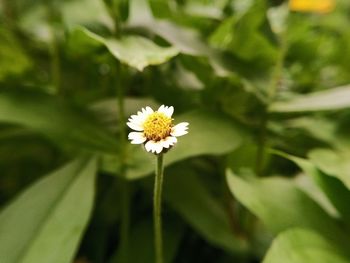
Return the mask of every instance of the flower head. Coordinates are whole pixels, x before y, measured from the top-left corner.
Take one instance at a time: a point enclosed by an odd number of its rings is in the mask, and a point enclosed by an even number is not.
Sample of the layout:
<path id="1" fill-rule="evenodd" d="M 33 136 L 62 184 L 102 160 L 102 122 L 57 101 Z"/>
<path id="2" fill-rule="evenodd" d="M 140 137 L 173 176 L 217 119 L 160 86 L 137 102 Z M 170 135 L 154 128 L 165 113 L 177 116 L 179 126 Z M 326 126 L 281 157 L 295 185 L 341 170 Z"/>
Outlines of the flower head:
<path id="1" fill-rule="evenodd" d="M 127 125 L 137 132 L 129 132 L 128 138 L 132 144 L 145 144 L 145 149 L 149 152 L 159 154 L 165 149 L 170 149 L 177 141 L 177 137 L 184 135 L 188 133 L 188 127 L 189 123 L 185 122 L 180 123 L 176 125 L 173 124 L 173 119 L 171 118 L 174 111 L 174 109 L 171 105 L 170 107 L 162 105 L 157 111 L 153 111 L 150 107 L 142 108 L 142 110 L 137 112 L 137 115 L 132 115 L 128 120 Z"/>

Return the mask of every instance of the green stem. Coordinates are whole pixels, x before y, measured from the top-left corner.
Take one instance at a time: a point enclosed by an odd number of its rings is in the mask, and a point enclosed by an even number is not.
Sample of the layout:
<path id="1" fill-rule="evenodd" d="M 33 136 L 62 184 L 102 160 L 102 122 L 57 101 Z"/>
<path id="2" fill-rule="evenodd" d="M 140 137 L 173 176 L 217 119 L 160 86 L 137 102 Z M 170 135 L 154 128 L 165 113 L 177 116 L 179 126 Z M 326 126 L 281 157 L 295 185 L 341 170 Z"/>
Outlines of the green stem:
<path id="1" fill-rule="evenodd" d="M 103 2 L 107 9 L 110 15 L 113 19 L 114 23 L 114 29 L 113 33 L 114 37 L 119 38 L 121 37 L 121 22 L 122 24 L 121 14 L 119 13 L 118 2 L 121 0 L 118 0 L 110 1 L 106 0 L 101 1 Z"/>
<path id="2" fill-rule="evenodd" d="M 59 41 L 56 30 L 57 30 L 55 23 L 55 19 L 56 20 L 58 15 L 56 10 L 55 9 L 54 1 L 48 5 L 48 12 L 50 27 L 51 41 L 49 44 L 49 51 L 51 58 L 51 75 L 52 83 L 55 89 L 56 93 L 57 94 L 58 94 L 62 93 L 61 86 L 61 64 L 59 48 Z"/>
<path id="3" fill-rule="evenodd" d="M 3 16 L 5 28 L 6 28 L 13 32 L 15 31 L 15 27 L 16 17 L 13 8 L 11 4 L 8 3 L 11 1 L 7 0 L 6 0 L 2 1 Z"/>
<path id="4" fill-rule="evenodd" d="M 55 32 L 52 32 L 53 36 L 52 43 L 51 43 L 49 48 L 51 57 L 51 72 L 52 82 L 54 87 L 57 94 L 62 93 L 62 91 L 60 87 L 61 85 L 61 79 L 60 62 L 59 47 L 58 49 L 57 37 L 55 36 Z M 54 31 L 53 28 L 52 31 Z"/>
<path id="5" fill-rule="evenodd" d="M 283 70 L 283 66 L 288 46 L 286 39 L 286 32 L 281 35 L 281 43 L 276 64 L 273 72 L 269 86 L 267 90 L 267 98 L 265 106 L 265 110 L 260 125 L 260 132 L 257 152 L 256 159 L 256 174 L 262 177 L 263 169 L 263 164 L 266 154 L 267 128 L 268 120 L 269 122 L 270 107 L 275 98 L 278 91 L 279 84 Z"/>
<path id="6" fill-rule="evenodd" d="M 121 159 L 121 165 L 119 173 L 122 181 L 121 204 L 121 215 L 120 236 L 120 240 L 121 262 L 126 263 L 128 262 L 129 246 L 129 239 L 130 217 L 130 194 L 129 183 L 126 178 L 126 163 L 127 147 L 126 140 L 125 119 L 124 98 L 123 75 L 122 65 L 117 61 L 116 77 L 117 95 L 117 104 L 119 116 L 120 155 Z"/>
<path id="7" fill-rule="evenodd" d="M 125 169 L 126 157 L 126 131 L 125 126 L 126 128 L 125 115 L 125 108 L 124 97 L 123 76 L 124 72 L 123 71 L 123 65 L 119 62 L 117 62 L 116 68 L 117 76 L 116 74 L 117 90 L 117 98 L 119 118 L 119 125 L 120 139 L 121 153 L 122 161 L 122 165 Z"/>
<path id="8" fill-rule="evenodd" d="M 163 154 L 159 154 L 157 157 L 156 172 L 155 176 L 154 191 L 153 205 L 154 227 L 155 255 L 156 263 L 162 263 L 163 261 L 163 250 L 162 233 L 162 229 L 161 206 L 162 195 L 163 173 Z"/>

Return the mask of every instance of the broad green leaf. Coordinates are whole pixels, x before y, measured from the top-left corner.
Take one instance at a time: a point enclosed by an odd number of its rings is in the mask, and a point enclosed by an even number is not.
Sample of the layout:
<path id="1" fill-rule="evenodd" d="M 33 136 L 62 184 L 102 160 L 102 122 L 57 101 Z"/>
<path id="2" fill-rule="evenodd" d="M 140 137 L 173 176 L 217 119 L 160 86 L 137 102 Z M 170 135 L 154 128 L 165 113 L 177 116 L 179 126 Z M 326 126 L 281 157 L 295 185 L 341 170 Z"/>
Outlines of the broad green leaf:
<path id="1" fill-rule="evenodd" d="M 278 112 L 294 112 L 317 111 L 321 111 L 338 110 L 350 107 L 350 85 L 339 87 L 316 92 L 302 95 L 296 97 L 285 101 L 277 101 L 271 105 L 271 111 Z"/>
<path id="2" fill-rule="evenodd" d="M 274 33 L 279 34 L 284 33 L 287 28 L 288 21 L 289 11 L 287 3 L 275 7 L 271 7 L 269 8 L 267 13 L 268 19 L 271 25 L 271 27 L 274 32 Z"/>
<path id="3" fill-rule="evenodd" d="M 305 159 L 294 156 L 285 153 L 279 152 L 275 152 L 279 155 L 290 160 L 299 166 L 303 170 L 306 175 L 310 176 L 325 194 L 333 205 L 337 210 L 340 214 L 343 219 L 350 223 L 350 210 L 349 206 L 350 200 L 350 192 L 348 188 L 342 183 L 342 181 L 319 170 L 317 166 L 310 160 Z"/>
<path id="4" fill-rule="evenodd" d="M 119 40 L 113 39 L 106 40 L 105 44 L 109 51 L 118 59 L 132 67 L 134 67 L 140 71 L 141 71 L 146 67 L 150 65 L 158 65 L 166 62 L 178 54 L 179 51 L 173 47 L 162 47 L 157 45 L 151 41 L 147 39 L 140 36 L 126 36 Z"/>
<path id="5" fill-rule="evenodd" d="M 164 200 L 177 211 L 193 228 L 207 240 L 213 244 L 231 252 L 240 254 L 246 252 L 248 247 L 247 243 L 244 240 L 234 236 L 228 218 L 229 218 L 222 205 L 213 197 L 205 186 L 193 171 L 180 166 L 180 169 L 170 169 L 166 171 L 164 190 Z"/>
<path id="6" fill-rule="evenodd" d="M 229 1 L 223 0 L 219 0 L 214 2 L 210 1 L 192 1 L 186 2 L 185 7 L 185 12 L 193 16 L 197 16 L 202 17 L 216 19 L 221 19 L 223 15 L 224 7 L 227 3 Z"/>
<path id="7" fill-rule="evenodd" d="M 238 147 L 242 142 L 242 135 L 237 127 L 233 124 L 231 120 L 218 114 L 197 110 L 175 118 L 175 124 L 184 121 L 189 122 L 189 132 L 187 135 L 178 138 L 178 143 L 165 156 L 165 165 L 169 165 L 176 162 L 192 157 L 202 155 L 220 155 L 230 152 Z M 154 171 L 154 155 L 149 153 L 144 150 L 143 146 L 139 145 L 130 146 L 130 166 L 127 172 L 127 177 L 130 179 L 137 179 L 147 175 Z"/>
<path id="8" fill-rule="evenodd" d="M 348 163 L 349 155 L 345 152 L 341 153 L 330 150 L 324 149 L 317 149 L 310 152 L 309 155 L 311 165 L 314 165 L 315 171 L 313 175 L 320 186 L 327 195 L 333 204 L 347 223 L 350 224 L 350 209 L 349 205 L 350 199 L 350 190 L 349 169 L 350 167 Z"/>
<path id="9" fill-rule="evenodd" d="M 79 25 L 82 26 L 86 26 L 90 28 L 101 27 L 101 25 L 107 28 L 111 31 L 113 30 L 114 24 L 112 17 L 110 16 L 106 7 L 102 0 L 71 0 L 69 1 L 63 1 L 47 3 L 32 3 L 20 15 L 18 22 L 20 29 L 32 36 L 37 40 L 43 41 L 48 43 L 52 41 L 53 34 L 55 30 L 53 27 L 63 27 L 62 23 L 66 28 L 71 29 Z M 58 23 L 58 21 L 52 22 L 52 12 L 59 14 L 62 24 Z M 55 10 L 50 10 L 51 8 Z"/>
<path id="10" fill-rule="evenodd" d="M 263 179 L 252 178 L 244 179 L 234 174 L 229 169 L 227 172 L 227 179 L 229 187 L 236 198 L 263 221 L 270 229 L 276 233 L 283 231 L 291 227 L 305 227 L 316 231 L 324 236 L 340 243 L 347 239 L 347 237 L 338 225 L 339 222 L 328 214 L 312 199 L 302 191 L 290 180 L 279 177 L 274 177 Z"/>
<path id="11" fill-rule="evenodd" d="M 328 198 L 328 197 L 322 188 L 322 186 L 316 180 L 317 177 L 309 176 L 308 175 L 308 174 L 301 173 L 294 177 L 294 181 L 297 186 L 304 192 L 308 195 L 315 201 L 330 215 L 335 218 L 340 218 L 340 214 L 339 213 L 335 207 Z M 314 172 L 319 172 L 316 168 Z"/>
<path id="12" fill-rule="evenodd" d="M 113 18 L 110 15 L 103 1 L 97 0 L 73 0 L 69 1 L 63 1 L 60 5 L 63 20 L 67 27 L 70 29 L 78 25 L 92 27 L 90 26 L 95 26 L 99 24 L 103 25 L 112 30 L 114 26 Z"/>
<path id="13" fill-rule="evenodd" d="M 248 0 L 244 1 L 236 1 L 232 3 L 232 7 L 235 13 L 240 16 L 244 15 L 255 3 L 255 1 L 253 0 Z"/>
<path id="14" fill-rule="evenodd" d="M 96 169 L 96 160 L 85 158 L 72 162 L 40 180 L 27 189 L 21 194 L 7 207 L 0 213 L 0 262 L 5 263 L 45 263 L 49 262 L 54 263 L 71 263 L 74 256 L 83 232 L 87 224 L 92 209 L 94 196 L 94 185 Z"/>
<path id="15" fill-rule="evenodd" d="M 210 55 L 211 51 L 209 47 L 204 44 L 203 39 L 202 41 L 196 31 L 178 26 L 170 22 L 164 21 L 159 22 L 155 22 L 148 24 L 142 25 L 152 31 L 163 38 L 176 47 L 183 53 L 191 55 L 206 55 L 204 54 Z"/>
<path id="16" fill-rule="evenodd" d="M 312 137 L 317 139 L 331 144 L 335 142 L 335 138 L 337 130 L 337 124 L 330 119 L 322 118 L 318 118 L 314 116 L 304 116 L 288 120 L 285 124 L 285 128 L 290 128 L 301 129 L 312 136 Z"/>
<path id="17" fill-rule="evenodd" d="M 5 28 L 0 28 L 0 81 L 8 77 L 18 76 L 25 71 L 31 66 L 31 62 L 29 58 L 22 48 L 20 44 L 11 32 L 4 29 Z M 16 61 L 16 63 L 13 62 Z"/>
<path id="18" fill-rule="evenodd" d="M 322 171 L 331 176 L 335 176 L 346 185 L 350 191 L 350 164 L 349 160 L 350 156 L 350 153 L 344 151 L 342 152 L 338 152 L 328 149 L 315 149 L 309 153 L 309 157 L 312 162 Z"/>
<path id="19" fill-rule="evenodd" d="M 277 237 L 273 242 L 263 262 L 264 263 L 320 263 L 349 263 L 350 261 L 348 256 L 346 255 L 335 246 L 334 243 L 320 235 L 316 232 L 300 228 L 294 228 L 281 233 Z"/>
<path id="20" fill-rule="evenodd" d="M 117 151 L 118 145 L 115 138 L 90 114 L 74 107 L 56 97 L 37 92 L 22 89 L 20 90 L 2 90 L 0 93 L 0 122 L 21 125 L 33 130 L 41 133 L 58 143 L 82 149 L 86 149 L 92 151 L 102 151 L 112 153 Z"/>
<path id="21" fill-rule="evenodd" d="M 165 20 L 155 20 L 151 14 L 149 6 L 147 3 L 147 0 L 132 0 L 131 9 L 131 15 L 128 22 L 129 26 L 134 27 L 140 27 L 145 28 L 150 31 L 155 33 L 160 36 L 179 49 L 183 53 L 193 55 L 197 55 L 204 54 L 210 50 L 203 42 L 200 38 L 199 34 L 194 30 L 187 28 L 183 28 Z"/>
<path id="22" fill-rule="evenodd" d="M 171 17 L 172 13 L 171 6 L 170 8 L 170 3 L 167 1 L 149 0 L 148 1 L 148 2 L 152 11 L 153 15 L 156 17 L 167 19 L 167 18 Z"/>
<path id="23" fill-rule="evenodd" d="M 49 43 L 53 41 L 53 29 L 50 23 L 49 10 L 48 6 L 44 5 L 36 5 L 28 10 L 27 12 L 23 13 L 19 19 L 18 24 L 21 30 L 25 32 L 36 40 L 44 42 Z"/>
<path id="24" fill-rule="evenodd" d="M 84 28 L 76 28 L 75 33 L 79 35 L 79 40 L 85 36 L 86 39 L 85 42 L 96 42 L 89 45 L 94 46 L 104 45 L 109 51 L 112 55 L 123 63 L 135 68 L 141 71 L 146 67 L 152 65 L 158 65 L 166 62 L 175 56 L 179 53 L 178 49 L 174 47 L 162 47 L 157 45 L 153 42 L 143 37 L 134 35 L 124 36 L 120 39 L 104 38 Z M 85 40 L 81 40 L 82 43 Z"/>
<path id="25" fill-rule="evenodd" d="M 130 17 L 127 25 L 132 28 L 142 28 L 161 37 L 178 49 L 181 53 L 196 56 L 203 56 L 208 57 L 217 74 L 223 76 L 230 74 L 218 51 L 217 51 L 206 44 L 204 39 L 200 36 L 199 32 L 189 28 L 181 26 L 166 20 L 157 20 L 153 18 L 146 0 L 132 0 L 131 6 Z"/>

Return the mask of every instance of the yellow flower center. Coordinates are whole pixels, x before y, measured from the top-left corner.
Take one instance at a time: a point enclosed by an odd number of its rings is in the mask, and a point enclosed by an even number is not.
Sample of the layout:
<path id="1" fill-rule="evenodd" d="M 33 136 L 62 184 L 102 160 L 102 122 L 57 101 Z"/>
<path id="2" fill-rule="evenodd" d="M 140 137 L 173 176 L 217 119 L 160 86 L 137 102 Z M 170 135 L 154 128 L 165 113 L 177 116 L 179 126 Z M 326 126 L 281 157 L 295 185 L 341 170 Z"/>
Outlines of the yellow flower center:
<path id="1" fill-rule="evenodd" d="M 158 141 L 163 139 L 170 135 L 171 130 L 172 126 L 172 119 L 167 116 L 163 113 L 158 112 L 154 112 L 148 116 L 143 125 L 144 130 L 144 134 L 148 140 L 151 140 Z"/>

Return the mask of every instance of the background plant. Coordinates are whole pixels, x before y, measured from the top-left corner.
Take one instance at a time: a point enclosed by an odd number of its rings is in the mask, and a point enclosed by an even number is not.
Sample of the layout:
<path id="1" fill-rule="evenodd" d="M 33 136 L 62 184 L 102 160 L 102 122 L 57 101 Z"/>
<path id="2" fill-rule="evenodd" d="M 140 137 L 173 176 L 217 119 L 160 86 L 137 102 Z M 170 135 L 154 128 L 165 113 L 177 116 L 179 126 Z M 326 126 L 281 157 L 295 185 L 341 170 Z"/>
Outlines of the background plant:
<path id="1" fill-rule="evenodd" d="M 0 262 L 59 262 L 153 262 L 152 209 L 153 158 L 140 148 L 127 145 L 125 118 L 143 106 L 173 105 L 176 109 L 176 121 L 189 121 L 191 131 L 165 156 L 166 178 L 164 188 L 164 246 L 166 262 L 333 262 L 349 262 L 349 160 L 350 52 L 349 16 L 350 4 L 344 0 L 338 0 L 335 9 L 326 14 L 290 12 L 285 1 L 242 0 L 192 1 L 118 0 L 69 0 L 63 1 L 5 0 L 0 3 L 0 171 Z"/>

